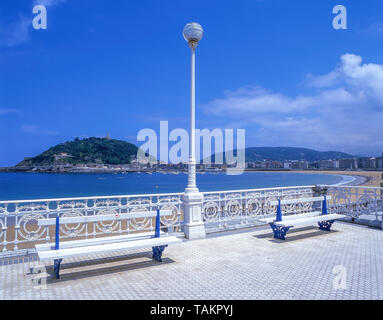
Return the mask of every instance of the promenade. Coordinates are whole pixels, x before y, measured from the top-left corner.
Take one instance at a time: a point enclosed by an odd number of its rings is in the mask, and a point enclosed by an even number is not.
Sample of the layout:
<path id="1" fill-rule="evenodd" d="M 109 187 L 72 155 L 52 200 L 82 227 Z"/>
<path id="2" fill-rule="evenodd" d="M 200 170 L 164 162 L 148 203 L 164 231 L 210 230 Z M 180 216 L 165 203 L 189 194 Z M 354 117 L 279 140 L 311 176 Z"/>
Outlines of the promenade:
<path id="1" fill-rule="evenodd" d="M 184 242 L 165 249 L 163 263 L 153 262 L 149 251 L 141 250 L 63 260 L 60 280 L 48 279 L 45 287 L 36 287 L 32 280 L 36 275 L 30 273 L 30 268 L 39 262 L 14 263 L 0 266 L 0 299 L 171 299 L 366 299 L 383 299 L 383 230 L 344 222 L 335 222 L 332 232 L 325 232 L 312 227 L 289 232 L 286 241 L 273 239 L 270 228 L 266 226 L 229 233 L 211 234 L 205 239 Z M 346 271 L 346 289 L 334 288 L 334 280 L 336 276 L 333 272 L 334 266 L 343 266 Z M 52 266 L 47 262 L 47 272 L 52 273 Z"/>

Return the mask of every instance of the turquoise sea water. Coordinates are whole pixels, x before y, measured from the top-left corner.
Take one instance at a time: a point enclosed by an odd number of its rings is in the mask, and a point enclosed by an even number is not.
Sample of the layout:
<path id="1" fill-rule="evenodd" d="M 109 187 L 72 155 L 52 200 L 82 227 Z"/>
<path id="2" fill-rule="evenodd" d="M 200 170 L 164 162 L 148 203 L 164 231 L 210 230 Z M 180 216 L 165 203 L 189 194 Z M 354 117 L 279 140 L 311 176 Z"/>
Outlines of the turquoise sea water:
<path id="1" fill-rule="evenodd" d="M 187 174 L 167 174 L 155 173 L 151 174 L 139 173 L 117 174 L 84 174 L 80 173 L 72 174 L 19 173 L 0 173 L 0 200 L 46 199 L 51 198 L 76 197 L 114 195 L 183 192 L 187 182 Z M 275 187 L 296 186 L 319 184 L 336 184 L 342 181 L 342 177 L 334 175 L 302 173 L 280 172 L 247 172 L 240 175 L 227 175 L 223 173 L 215 173 L 197 174 L 197 183 L 200 191 L 217 191 Z"/>

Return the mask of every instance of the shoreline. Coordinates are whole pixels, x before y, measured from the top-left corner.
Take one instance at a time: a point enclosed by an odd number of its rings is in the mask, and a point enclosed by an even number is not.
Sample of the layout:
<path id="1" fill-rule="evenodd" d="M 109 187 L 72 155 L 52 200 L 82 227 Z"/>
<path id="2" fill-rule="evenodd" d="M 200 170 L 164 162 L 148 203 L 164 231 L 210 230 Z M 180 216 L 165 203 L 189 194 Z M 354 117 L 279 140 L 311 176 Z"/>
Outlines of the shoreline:
<path id="1" fill-rule="evenodd" d="M 296 173 L 322 174 L 331 175 L 335 175 L 341 177 L 342 181 L 332 185 L 336 186 L 340 185 L 347 186 L 358 186 L 381 187 L 381 182 L 383 185 L 383 171 L 345 171 L 325 170 L 321 171 L 315 170 L 246 170 L 243 172 L 259 172 L 268 173 L 273 172 Z M 136 170 L 127 171 L 107 170 L 97 170 L 75 171 L 70 172 L 66 171 L 24 171 L 4 170 L 0 170 L 0 173 L 27 173 L 34 174 L 38 173 L 49 174 L 125 174 L 134 173 L 151 174 L 155 173 L 166 174 L 187 174 L 187 171 L 177 170 L 156 171 Z M 198 174 L 221 173 L 226 173 L 226 170 L 208 171 L 199 171 L 195 172 Z"/>
<path id="2" fill-rule="evenodd" d="M 354 179 L 350 181 L 347 181 L 347 178 L 343 178 L 346 180 L 343 184 L 341 180 L 341 182 L 334 185 L 356 186 L 380 187 L 380 183 L 383 183 L 383 180 L 381 180 L 381 176 L 383 173 L 383 171 L 322 171 L 302 170 L 297 171 L 292 171 L 299 173 L 313 173 L 326 174 L 337 175 L 342 177 L 354 177 Z"/>

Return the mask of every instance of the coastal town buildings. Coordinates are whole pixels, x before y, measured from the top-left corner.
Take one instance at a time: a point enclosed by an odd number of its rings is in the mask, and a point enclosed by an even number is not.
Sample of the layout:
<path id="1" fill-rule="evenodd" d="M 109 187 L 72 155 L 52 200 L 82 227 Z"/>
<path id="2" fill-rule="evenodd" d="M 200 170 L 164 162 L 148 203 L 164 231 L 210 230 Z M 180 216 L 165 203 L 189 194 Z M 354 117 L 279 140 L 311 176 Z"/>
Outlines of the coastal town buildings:
<path id="1" fill-rule="evenodd" d="M 187 172 L 187 163 L 169 164 L 159 160 L 150 162 L 148 161 L 139 161 L 135 159 L 128 164 L 105 164 L 100 161 L 96 161 L 96 163 L 80 164 L 66 164 L 64 160 L 71 158 L 71 154 L 63 153 L 54 156 L 56 163 L 52 165 L 30 166 L 20 166 L 8 168 L 0 168 L 1 171 L 18 171 L 41 172 L 136 172 Z M 341 170 L 383 170 L 383 154 L 379 157 L 365 157 L 342 159 L 328 159 L 317 161 L 294 160 L 284 161 L 267 160 L 246 162 L 245 170 Z M 230 167 L 235 167 L 235 164 L 231 165 L 210 163 L 206 164 L 201 161 L 196 167 L 197 172 L 223 171 Z"/>

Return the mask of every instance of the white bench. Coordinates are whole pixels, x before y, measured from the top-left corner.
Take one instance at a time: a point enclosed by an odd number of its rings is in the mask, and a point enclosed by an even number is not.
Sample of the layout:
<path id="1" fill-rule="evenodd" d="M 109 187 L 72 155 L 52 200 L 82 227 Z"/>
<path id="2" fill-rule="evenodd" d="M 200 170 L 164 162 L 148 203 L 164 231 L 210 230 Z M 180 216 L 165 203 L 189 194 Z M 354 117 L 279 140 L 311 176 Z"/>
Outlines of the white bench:
<path id="1" fill-rule="evenodd" d="M 55 243 L 50 243 L 35 245 L 40 261 L 49 260 L 54 260 L 54 275 L 56 279 L 60 279 L 60 266 L 62 259 L 73 257 L 124 250 L 129 250 L 152 247 L 152 258 L 162 263 L 162 253 L 168 245 L 182 242 L 182 239 L 176 237 L 160 231 L 160 217 L 173 214 L 171 210 L 157 210 L 157 211 L 125 213 L 116 215 L 95 215 L 79 217 L 58 217 L 38 220 L 38 226 L 48 226 L 55 225 Z M 60 242 L 60 225 L 67 224 L 94 223 L 113 220 L 117 221 L 135 219 L 137 218 L 156 218 L 154 233 L 143 233 L 106 237 Z"/>
<path id="2" fill-rule="evenodd" d="M 273 231 L 274 237 L 285 241 L 285 236 L 289 229 L 298 226 L 304 226 L 311 225 L 314 223 L 318 223 L 320 230 L 330 231 L 331 227 L 335 220 L 344 218 L 346 215 L 334 214 L 328 214 L 327 207 L 327 200 L 331 199 L 331 196 L 321 196 L 317 197 L 313 197 L 293 199 L 279 200 L 270 202 L 270 206 L 277 206 L 277 210 L 276 217 L 260 219 L 261 222 L 269 224 Z M 322 211 L 315 211 L 302 214 L 295 214 L 287 216 L 282 216 L 282 205 L 297 204 L 311 202 L 315 202 L 320 200 L 322 203 Z"/>

